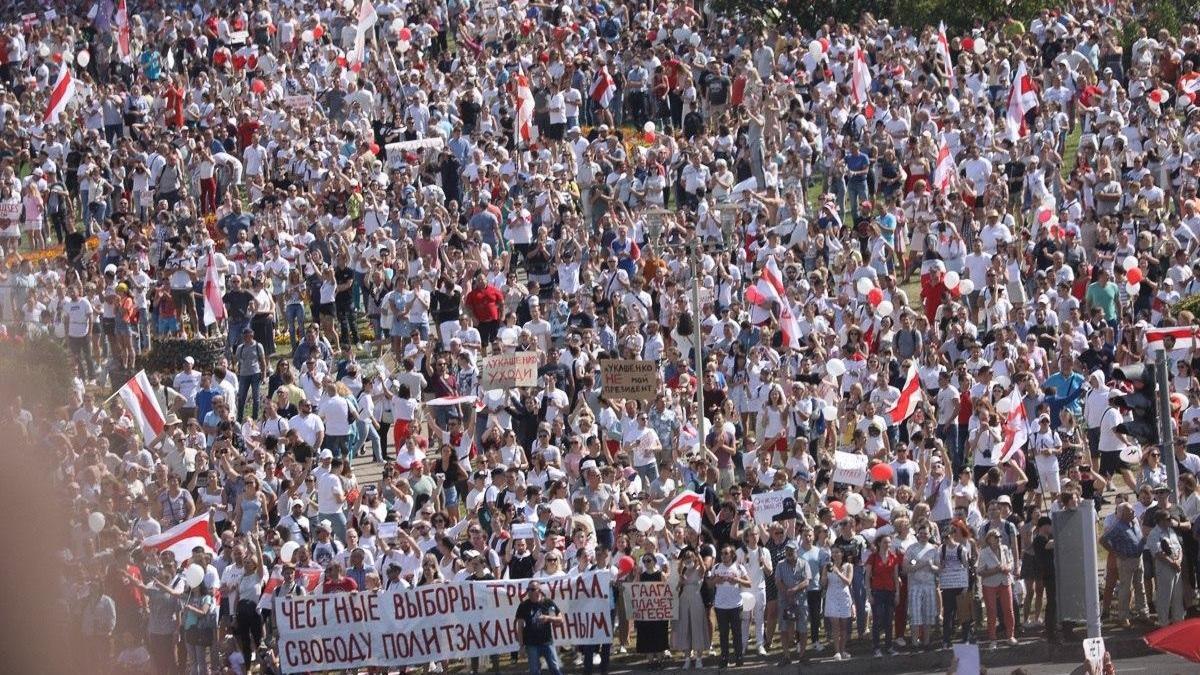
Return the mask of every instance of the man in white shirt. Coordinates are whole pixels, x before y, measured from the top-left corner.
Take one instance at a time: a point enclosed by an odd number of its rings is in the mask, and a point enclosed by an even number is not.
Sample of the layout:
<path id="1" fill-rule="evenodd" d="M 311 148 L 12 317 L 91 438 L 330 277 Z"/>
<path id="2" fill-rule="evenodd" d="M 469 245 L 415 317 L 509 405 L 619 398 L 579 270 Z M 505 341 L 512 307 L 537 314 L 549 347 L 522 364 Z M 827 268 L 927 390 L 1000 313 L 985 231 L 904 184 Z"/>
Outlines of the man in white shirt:
<path id="1" fill-rule="evenodd" d="M 1125 435 L 1117 431 L 1116 427 L 1126 421 L 1123 412 L 1118 406 L 1118 399 L 1123 393 L 1117 389 L 1112 389 L 1109 393 L 1109 407 L 1102 416 L 1099 432 L 1098 445 L 1098 451 L 1100 458 L 1100 474 L 1109 481 L 1115 473 L 1120 473 L 1129 489 L 1136 489 L 1137 484 L 1129 468 L 1121 458 L 1121 452 L 1130 444 Z"/>
<path id="2" fill-rule="evenodd" d="M 346 518 L 343 508 L 346 498 L 344 487 L 340 476 L 342 464 L 341 458 L 334 458 L 331 450 L 323 449 L 318 456 L 322 462 L 330 460 L 329 471 L 315 472 L 316 478 L 318 521 L 329 521 L 334 538 L 339 541 L 344 541 L 346 533 Z"/>
<path id="3" fill-rule="evenodd" d="M 69 348 L 78 374 L 81 379 L 87 380 L 92 378 L 96 369 L 91 350 L 90 330 L 95 317 L 95 310 L 91 303 L 81 295 L 81 291 L 78 285 L 72 284 L 69 293 L 69 299 L 63 304 L 63 314 L 66 320 L 66 329 Z"/>
<path id="4" fill-rule="evenodd" d="M 339 459 L 343 457 L 349 458 L 350 449 L 349 444 L 350 426 L 353 422 L 351 409 L 348 400 L 336 394 L 335 383 L 327 378 L 323 386 L 325 396 L 319 407 L 319 414 L 324 423 L 325 431 L 324 446 L 332 451 L 335 457 Z"/>
<path id="5" fill-rule="evenodd" d="M 300 440 L 315 449 L 322 446 L 325 436 L 325 425 L 321 417 L 313 412 L 311 403 L 306 397 L 298 403 L 298 413 L 289 420 L 289 427 L 296 432 Z"/>

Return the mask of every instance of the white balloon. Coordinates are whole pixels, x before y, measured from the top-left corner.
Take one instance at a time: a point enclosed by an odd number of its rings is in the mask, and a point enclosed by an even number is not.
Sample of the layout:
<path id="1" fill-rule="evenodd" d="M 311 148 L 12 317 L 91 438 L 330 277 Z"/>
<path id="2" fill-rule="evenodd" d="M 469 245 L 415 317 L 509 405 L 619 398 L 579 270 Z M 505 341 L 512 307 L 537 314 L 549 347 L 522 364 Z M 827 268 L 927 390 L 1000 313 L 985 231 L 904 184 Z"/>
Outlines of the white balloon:
<path id="1" fill-rule="evenodd" d="M 866 296 L 874 286 L 873 281 L 868 277 L 862 277 L 856 282 L 855 287 L 859 294 Z"/>
<path id="2" fill-rule="evenodd" d="M 965 295 L 969 294 L 973 292 L 975 288 L 973 282 L 969 279 L 961 279 L 958 287 L 961 293 Z"/>
<path id="3" fill-rule="evenodd" d="M 411 47 L 410 41 L 400 40 L 397 44 L 397 49 L 402 53 L 407 52 Z"/>
<path id="4" fill-rule="evenodd" d="M 290 563 L 295 553 L 299 548 L 299 544 L 294 541 L 288 541 L 280 548 L 280 560 L 284 563 Z"/>
<path id="5" fill-rule="evenodd" d="M 188 588 L 195 588 L 199 586 L 203 583 L 205 575 L 205 569 L 196 564 L 191 564 L 185 569 L 184 574 Z"/>
<path id="6" fill-rule="evenodd" d="M 1131 255 L 1124 258 L 1122 262 L 1122 268 L 1124 271 L 1128 271 L 1138 266 L 1138 261 L 1137 257 Z"/>
<path id="7" fill-rule="evenodd" d="M 404 21 L 400 18 L 394 18 L 390 25 L 390 31 L 393 33 L 398 33 L 405 25 Z"/>
<path id="8" fill-rule="evenodd" d="M 995 406 L 996 412 L 1003 415 L 1007 415 L 1012 409 L 1012 401 L 1007 397 L 998 401 Z"/>
<path id="9" fill-rule="evenodd" d="M 75 62 L 76 58 L 75 54 L 68 50 L 62 52 L 61 56 L 65 63 L 71 64 Z"/>
<path id="10" fill-rule="evenodd" d="M 837 407 L 830 405 L 822 408 L 822 413 L 826 421 L 831 422 L 835 421 L 837 417 Z"/>
<path id="11" fill-rule="evenodd" d="M 314 41 L 315 37 L 312 30 L 304 30 L 301 35 L 302 41 L 306 43 L 310 43 Z"/>
<path id="12" fill-rule="evenodd" d="M 654 133 L 656 130 L 656 123 L 652 121 L 648 121 L 644 124 L 643 131 L 647 133 Z"/>
<path id="13" fill-rule="evenodd" d="M 865 508 L 865 502 L 862 496 L 857 493 L 850 493 L 845 500 L 844 505 L 848 514 L 854 516 L 862 512 Z"/>
<path id="14" fill-rule="evenodd" d="M 93 512 L 88 517 L 88 528 L 94 533 L 98 533 L 103 530 L 106 524 L 106 519 L 103 513 L 97 512 Z"/>
<path id="15" fill-rule="evenodd" d="M 742 603 L 742 610 L 748 612 L 753 611 L 756 605 L 756 596 L 752 593 L 748 591 L 743 591 L 741 595 Z"/>
<path id="16" fill-rule="evenodd" d="M 957 287 L 960 281 L 960 276 L 957 272 L 949 271 L 944 275 L 943 282 L 947 289 L 953 289 Z"/>
<path id="17" fill-rule="evenodd" d="M 650 515 L 642 514 L 638 516 L 635 522 L 635 528 L 641 532 L 647 532 L 653 525 L 653 521 Z"/>
<path id="18" fill-rule="evenodd" d="M 37 51 L 40 57 L 44 58 L 50 55 L 50 47 L 43 43 L 38 45 Z"/>
<path id="19" fill-rule="evenodd" d="M 846 372 L 846 367 L 844 362 L 840 359 L 830 359 L 826 364 L 826 370 L 828 374 L 834 377 L 838 377 L 842 375 Z"/>
<path id="20" fill-rule="evenodd" d="M 693 33 L 689 40 L 690 46 L 697 47 L 701 44 L 702 40 L 700 35 L 696 33 Z"/>
<path id="21" fill-rule="evenodd" d="M 1126 283 L 1126 290 L 1128 295 L 1133 296 L 1137 295 L 1140 291 L 1140 283 Z"/>
<path id="22" fill-rule="evenodd" d="M 875 309 L 877 316 L 881 318 L 889 316 L 894 312 L 894 306 L 890 301 L 884 300 L 877 305 Z"/>
<path id="23" fill-rule="evenodd" d="M 658 531 L 664 530 L 666 526 L 666 522 L 664 517 L 660 514 L 656 514 L 651 518 L 653 530 L 654 529 Z"/>
<path id="24" fill-rule="evenodd" d="M 974 39 L 973 50 L 976 54 L 981 55 L 985 53 L 987 49 L 987 45 L 985 41 L 981 39 Z"/>
<path id="25" fill-rule="evenodd" d="M 343 4 L 343 8 L 348 12 L 353 10 L 355 6 L 354 0 L 344 0 Z"/>
<path id="26" fill-rule="evenodd" d="M 556 499 L 550 503 L 550 509 L 553 516 L 559 518 L 570 518 L 572 514 L 572 510 L 570 504 L 564 499 Z"/>
<path id="27" fill-rule="evenodd" d="M 819 40 L 812 40 L 808 46 L 809 53 L 815 60 L 819 60 L 824 56 L 823 46 Z"/>

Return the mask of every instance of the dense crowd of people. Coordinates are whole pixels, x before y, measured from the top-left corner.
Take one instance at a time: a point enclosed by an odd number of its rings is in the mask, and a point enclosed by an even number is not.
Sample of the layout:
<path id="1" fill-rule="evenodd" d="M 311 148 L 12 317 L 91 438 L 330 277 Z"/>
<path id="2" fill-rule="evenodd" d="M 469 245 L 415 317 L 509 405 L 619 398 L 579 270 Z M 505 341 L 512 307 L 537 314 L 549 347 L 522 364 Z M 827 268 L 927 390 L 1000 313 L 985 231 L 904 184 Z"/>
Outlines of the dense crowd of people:
<path id="1" fill-rule="evenodd" d="M 690 668 L 741 665 L 746 657 L 860 659 L 969 641 L 995 647 L 1024 637 L 1076 639 L 1055 611 L 1054 514 L 1091 500 L 1101 509 L 1102 603 L 1107 621 L 1170 624 L 1196 605 L 1200 391 L 1190 297 L 1200 291 L 1200 37 L 1193 22 L 1175 32 L 1147 30 L 1141 2 L 1073 0 L 1029 16 L 984 17 L 967 30 L 901 26 L 866 14 L 855 24 L 773 25 L 698 3 L 300 0 L 193 4 L 110 1 L 7 19 L 0 46 L 0 324 L 7 342 L 52 338 L 65 344 L 76 378 L 66 407 L 9 406 L 11 419 L 54 455 L 57 492 L 72 505 L 72 540 L 63 552 L 62 617 L 88 667 L 140 673 L 279 672 L 271 607 L 276 596 L 403 588 L 455 580 L 544 579 L 580 571 L 611 569 L 615 583 L 665 580 L 677 595 L 678 619 L 637 622 L 614 591 L 614 644 L 564 652 L 584 673 L 607 672 L 613 650 Z M 1114 370 L 1149 361 L 1154 348 L 1168 350 L 1175 442 L 1167 448 L 1131 432 L 1126 382 Z M 205 336 L 221 343 L 217 358 L 198 353 L 146 376 L 163 419 L 161 433 L 146 434 L 116 391 L 158 346 Z M 659 386 L 645 401 L 607 396 L 600 365 L 608 358 L 654 362 Z M 520 351 L 538 355 L 537 385 L 487 390 L 486 358 Z M 143 544 L 204 515 L 216 544 L 180 553 Z M 783 512 L 764 520 L 754 496 L 786 490 Z M 562 668 L 553 645 L 535 653 L 529 671 Z M 845 456 L 864 458 L 865 479 L 840 482 Z"/>

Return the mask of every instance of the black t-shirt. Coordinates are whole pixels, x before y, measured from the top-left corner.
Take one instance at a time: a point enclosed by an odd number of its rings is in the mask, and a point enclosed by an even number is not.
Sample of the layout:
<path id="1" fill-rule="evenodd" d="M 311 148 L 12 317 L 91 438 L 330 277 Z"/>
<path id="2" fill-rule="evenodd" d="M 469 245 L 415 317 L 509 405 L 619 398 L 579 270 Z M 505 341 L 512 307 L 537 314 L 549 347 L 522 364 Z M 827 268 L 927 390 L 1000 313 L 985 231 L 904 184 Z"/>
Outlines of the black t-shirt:
<path id="1" fill-rule="evenodd" d="M 1042 572 L 1042 580 L 1051 580 L 1055 577 L 1054 564 L 1054 556 L 1053 549 L 1047 548 L 1047 543 L 1053 539 L 1040 534 L 1036 534 L 1032 542 L 1032 546 L 1036 569 Z"/>
<path id="2" fill-rule="evenodd" d="M 248 320 L 249 307 L 253 297 L 248 291 L 239 289 L 228 291 L 222 298 L 227 310 L 230 321 L 244 321 Z"/>
<path id="3" fill-rule="evenodd" d="M 334 274 L 335 281 L 338 286 L 354 280 L 354 271 L 349 267 L 335 267 Z M 345 290 L 339 290 L 335 292 L 335 303 L 339 306 L 346 307 L 350 306 L 352 300 L 353 294 L 352 286 L 348 286 Z"/>
<path id="4" fill-rule="evenodd" d="M 559 608 L 550 600 L 545 598 L 538 602 L 527 599 L 522 601 L 519 605 L 516 612 L 516 618 L 524 622 L 522 639 L 525 646 L 538 646 L 551 644 L 553 639 L 553 625 L 546 621 L 546 617 L 560 614 Z"/>
<path id="5" fill-rule="evenodd" d="M 536 561 L 534 555 L 527 555 L 523 557 L 518 557 L 514 555 L 509 562 L 508 567 L 508 578 L 513 579 L 525 579 L 532 578 Z"/>

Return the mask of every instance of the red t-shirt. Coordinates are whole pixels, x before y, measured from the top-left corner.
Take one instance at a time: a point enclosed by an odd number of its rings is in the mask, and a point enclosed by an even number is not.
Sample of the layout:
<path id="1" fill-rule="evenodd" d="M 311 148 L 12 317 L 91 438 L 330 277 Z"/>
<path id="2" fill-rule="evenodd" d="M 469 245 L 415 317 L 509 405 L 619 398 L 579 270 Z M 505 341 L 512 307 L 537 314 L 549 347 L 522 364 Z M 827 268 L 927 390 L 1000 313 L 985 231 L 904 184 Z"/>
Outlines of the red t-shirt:
<path id="1" fill-rule="evenodd" d="M 471 290 L 464 299 L 465 304 L 470 308 L 477 321 L 481 322 L 497 321 L 500 317 L 500 308 L 504 299 L 499 290 L 488 284 L 484 288 Z"/>
<path id="2" fill-rule="evenodd" d="M 902 562 L 901 556 L 889 550 L 882 558 L 877 552 L 870 555 L 867 562 L 871 572 L 871 590 L 896 591 L 895 571 Z"/>

